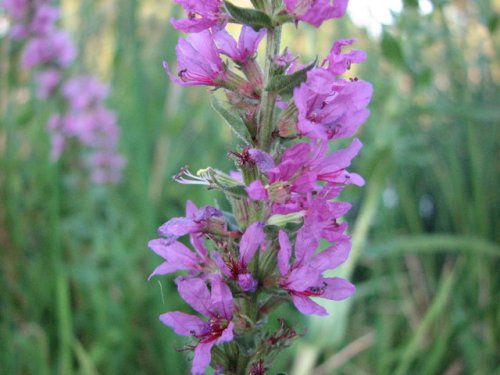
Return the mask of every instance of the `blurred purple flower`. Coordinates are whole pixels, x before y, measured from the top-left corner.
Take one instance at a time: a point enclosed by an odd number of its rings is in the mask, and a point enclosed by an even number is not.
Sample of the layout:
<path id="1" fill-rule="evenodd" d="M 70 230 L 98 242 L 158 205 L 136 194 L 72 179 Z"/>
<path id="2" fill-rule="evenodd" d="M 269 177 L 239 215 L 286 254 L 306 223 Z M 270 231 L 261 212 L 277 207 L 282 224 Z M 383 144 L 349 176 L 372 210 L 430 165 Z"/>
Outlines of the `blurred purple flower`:
<path id="1" fill-rule="evenodd" d="M 89 107 L 98 105 L 109 95 L 109 88 L 96 78 L 92 76 L 76 76 L 73 77 L 65 83 L 62 89 L 62 93 L 69 103 L 73 110 L 79 110 L 88 109 Z"/>
<path id="2" fill-rule="evenodd" d="M 27 14 L 30 8 L 30 0 L 3 0 L 2 5 L 6 10 L 10 15 L 17 20 L 22 20 Z"/>
<path id="3" fill-rule="evenodd" d="M 109 184 L 116 184 L 122 179 L 122 171 L 126 164 L 126 158 L 119 154 L 113 151 L 99 151 L 93 152 L 90 156 L 89 161 L 91 172 L 91 180 L 95 183 L 100 185 Z"/>
<path id="4" fill-rule="evenodd" d="M 42 71 L 36 75 L 36 79 L 38 87 L 37 96 L 42 99 L 49 98 L 53 94 L 60 83 L 62 78 L 60 70 L 54 69 L 48 69 L 43 71 Z"/>
<path id="5" fill-rule="evenodd" d="M 21 59 L 23 67 L 29 69 L 46 64 L 54 64 L 60 67 L 66 67 L 76 58 L 76 50 L 72 40 L 71 39 L 68 34 L 62 31 L 57 31 L 44 36 L 34 38 L 29 41 L 24 50 Z"/>
<path id="6" fill-rule="evenodd" d="M 60 14 L 59 9 L 51 6 L 47 4 L 41 4 L 36 10 L 30 26 L 30 32 L 36 36 L 42 36 L 50 33 L 56 30 L 54 24 L 58 19 Z"/>

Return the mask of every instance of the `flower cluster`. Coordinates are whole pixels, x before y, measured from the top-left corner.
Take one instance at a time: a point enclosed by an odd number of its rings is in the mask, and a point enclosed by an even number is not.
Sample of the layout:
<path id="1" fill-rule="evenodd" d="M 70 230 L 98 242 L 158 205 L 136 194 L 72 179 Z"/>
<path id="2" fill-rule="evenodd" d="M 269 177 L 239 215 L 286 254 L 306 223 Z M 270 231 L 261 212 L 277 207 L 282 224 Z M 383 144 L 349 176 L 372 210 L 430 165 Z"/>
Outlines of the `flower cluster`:
<path id="1" fill-rule="evenodd" d="M 70 36 L 65 32 L 57 28 L 56 22 L 59 18 L 59 9 L 50 5 L 48 0 L 3 0 L 2 6 L 6 9 L 13 21 L 11 36 L 15 39 L 26 41 L 21 58 L 22 68 L 36 72 L 37 96 L 43 100 L 56 96 L 61 102 L 62 113 L 53 114 L 48 123 L 48 129 L 52 141 L 51 160 L 57 161 L 65 149 L 72 143 L 87 148 L 83 161 L 90 171 L 92 182 L 99 184 L 117 183 L 121 178 L 121 174 L 125 164 L 125 159 L 117 150 L 120 129 L 117 123 L 116 114 L 105 106 L 104 101 L 108 95 L 108 88 L 93 76 L 67 76 L 66 71 L 77 56 L 75 46 Z"/>
<path id="2" fill-rule="evenodd" d="M 201 184 L 224 192 L 233 212 L 223 212 L 220 208 L 209 206 L 199 208 L 188 200 L 185 217 L 172 218 L 159 228 L 159 238 L 149 242 L 149 247 L 164 260 L 150 276 L 182 272 L 176 279 L 179 295 L 206 320 L 177 311 L 160 315 L 161 321 L 179 334 L 195 338 L 192 374 L 203 374 L 209 365 L 225 374 L 263 374 L 270 368 L 273 355 L 288 345 L 298 334 L 292 329 L 283 327 L 277 332 L 265 332 L 266 316 L 282 302 L 291 302 L 301 314 L 328 315 L 317 299 L 344 300 L 354 293 L 355 287 L 345 279 L 325 276 L 325 271 L 334 269 L 347 260 L 351 247 L 351 237 L 346 234 L 347 224 L 339 220 L 352 206 L 337 199 L 346 185 L 364 186 L 363 177 L 347 170 L 363 144 L 356 138 L 346 148 L 329 151 L 333 140 L 352 137 L 370 114 L 367 107 L 372 95 L 372 85 L 355 77 L 344 77 L 353 64 L 362 62 L 367 56 L 361 50 L 344 51 L 354 40 L 339 40 L 334 43 L 330 52 L 320 64 L 301 65 L 287 48 L 280 52 L 279 37 L 282 23 L 303 21 L 319 27 L 325 20 L 342 17 L 346 10 L 348 0 L 313 0 L 253 1 L 254 9 L 239 8 L 228 2 L 176 0 L 188 13 L 187 19 L 172 20 L 173 27 L 191 34 L 177 44 L 177 68 L 175 72 L 164 62 L 165 68 L 172 81 L 183 86 L 202 85 L 220 89 L 226 94 L 228 109 L 216 99 L 214 107 L 236 131 L 244 145 L 229 153 L 239 170 L 227 174 L 212 168 L 203 169 L 194 174 L 184 167 L 174 179 L 182 184 Z M 257 60 L 259 45 L 265 35 L 268 40 L 263 68 Z M 237 41 L 224 28 L 230 22 L 243 24 Z M 191 248 L 181 242 L 183 236 L 189 236 Z M 320 244 L 322 239 L 331 245 L 324 249 Z"/>

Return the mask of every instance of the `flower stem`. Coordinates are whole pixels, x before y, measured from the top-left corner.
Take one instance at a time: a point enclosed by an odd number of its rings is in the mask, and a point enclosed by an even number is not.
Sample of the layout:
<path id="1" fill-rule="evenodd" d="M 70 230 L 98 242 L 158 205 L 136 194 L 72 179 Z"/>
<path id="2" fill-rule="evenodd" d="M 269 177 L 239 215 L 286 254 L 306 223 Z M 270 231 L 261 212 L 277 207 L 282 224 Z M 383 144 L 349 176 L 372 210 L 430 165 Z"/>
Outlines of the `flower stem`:
<path id="1" fill-rule="evenodd" d="M 272 134 L 274 130 L 274 111 L 277 95 L 266 90 L 266 87 L 272 77 L 273 60 L 279 53 L 281 37 L 281 25 L 268 30 L 267 34 L 264 76 L 264 88 L 262 93 L 259 117 L 258 136 L 258 147 L 267 152 L 270 151 L 272 140 Z M 271 13 L 274 13 L 276 6 L 276 0 L 270 1 Z"/>

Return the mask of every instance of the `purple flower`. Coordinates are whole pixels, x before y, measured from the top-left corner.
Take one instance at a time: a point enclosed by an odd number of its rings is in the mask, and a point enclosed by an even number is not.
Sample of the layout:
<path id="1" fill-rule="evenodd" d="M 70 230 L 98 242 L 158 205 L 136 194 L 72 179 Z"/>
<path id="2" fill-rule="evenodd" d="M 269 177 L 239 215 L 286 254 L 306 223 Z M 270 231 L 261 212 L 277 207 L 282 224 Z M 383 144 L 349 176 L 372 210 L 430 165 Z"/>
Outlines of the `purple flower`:
<path id="1" fill-rule="evenodd" d="M 190 33 L 195 33 L 200 32 L 215 26 L 223 26 L 227 21 L 227 16 L 223 11 L 222 0 L 174 0 L 183 6 L 188 15 L 187 19 L 179 20 L 172 19 L 171 22 L 173 26 L 179 30 Z"/>
<path id="2" fill-rule="evenodd" d="M 323 207 L 328 207 L 328 201 L 336 197 L 342 188 L 337 185 L 354 184 L 360 186 L 364 184 L 363 178 L 355 173 L 346 172 L 346 169 L 358 152 L 362 145 L 358 139 L 354 139 L 349 147 L 328 154 L 328 145 L 326 141 L 295 144 L 284 152 L 280 163 L 273 168 L 263 171 L 270 181 L 266 186 L 259 180 L 253 181 L 246 189 L 251 200 L 269 201 L 272 205 L 272 214 L 287 214 L 309 209 L 314 201 L 322 197 L 323 201 Z M 321 181 L 328 184 L 324 187 L 317 183 Z"/>
<path id="3" fill-rule="evenodd" d="M 349 69 L 353 63 L 360 63 L 366 60 L 367 55 L 364 51 L 356 50 L 352 50 L 346 54 L 341 52 L 343 46 L 349 46 L 353 44 L 355 40 L 351 39 L 349 40 L 339 40 L 335 42 L 333 46 L 328 57 L 324 60 L 322 65 L 326 67 L 327 70 L 336 75 L 340 75 L 344 73 Z"/>
<path id="4" fill-rule="evenodd" d="M 243 65 L 250 59 L 254 58 L 259 44 L 266 33 L 266 29 L 262 29 L 258 32 L 254 31 L 251 27 L 244 25 L 241 30 L 238 42 L 225 30 L 221 30 L 215 34 L 214 39 L 220 53 L 226 55 L 239 64 Z"/>
<path id="5" fill-rule="evenodd" d="M 32 39 L 26 46 L 22 55 L 22 64 L 24 68 L 30 69 L 36 66 L 47 64 L 55 64 L 61 67 L 66 67 L 76 58 L 76 51 L 73 43 L 69 36 L 65 32 L 59 31 L 43 36 Z"/>
<path id="6" fill-rule="evenodd" d="M 209 31 L 201 31 L 203 32 L 191 35 L 184 39 L 180 38 L 176 48 L 178 74 L 176 76 L 171 73 L 166 62 L 164 62 L 164 67 L 171 79 L 178 84 L 183 86 L 198 85 L 203 85 L 219 87 L 224 85 L 226 74 L 226 68 L 220 57 L 212 35 Z"/>
<path id="7" fill-rule="evenodd" d="M 232 322 L 233 314 L 233 298 L 229 288 L 219 277 L 214 277 L 211 282 L 211 292 L 208 288 L 204 281 L 199 278 L 192 278 L 188 279 L 180 278 L 176 280 L 179 293 L 184 300 L 195 310 L 210 319 L 206 321 L 198 317 L 177 311 L 171 312 L 160 315 L 160 320 L 166 325 L 172 328 L 175 333 L 184 336 L 192 336 L 199 340 L 194 350 L 194 356 L 192 368 L 192 374 L 197 375 L 205 374 L 205 370 L 209 365 L 211 361 L 211 350 L 214 345 L 222 344 L 233 340 L 233 335 L 234 323 Z"/>
<path id="8" fill-rule="evenodd" d="M 297 19 L 311 24 L 317 27 L 321 25 L 323 21 L 330 19 L 343 17 L 346 11 L 348 0 L 284 0 L 285 5 L 289 13 Z"/>
<path id="9" fill-rule="evenodd" d="M 351 137 L 357 130 L 360 125 L 366 121 L 370 112 L 366 107 L 371 99 L 373 90 L 370 83 L 360 80 L 348 81 L 335 78 L 335 75 L 327 70 L 318 68 L 308 72 L 306 81 L 294 90 L 294 101 L 298 109 L 298 129 L 300 133 L 315 139 L 330 139 Z"/>
<path id="10" fill-rule="evenodd" d="M 348 256 L 350 249 L 350 241 L 340 241 L 336 244 L 315 255 L 314 253 L 318 242 L 309 236 L 307 229 L 303 227 L 298 233 L 294 251 L 295 260 L 291 263 L 292 253 L 292 247 L 287 234 L 283 231 L 279 231 L 279 239 L 280 249 L 278 253 L 278 268 L 282 277 L 279 283 L 281 288 L 287 291 L 291 297 L 294 304 L 299 311 L 304 314 L 327 315 L 327 311 L 311 299 L 311 297 L 319 297 L 334 300 L 344 300 L 354 293 L 355 287 L 349 282 L 340 278 L 326 278 L 322 276 L 323 272 L 329 269 L 333 269 L 344 263 Z"/>
<path id="11" fill-rule="evenodd" d="M 222 218 L 223 213 L 214 207 L 208 205 L 198 209 L 194 203 L 190 201 L 187 201 L 186 206 L 186 217 L 176 217 L 171 219 L 158 228 L 158 233 L 165 238 L 165 243 L 168 244 L 173 243 L 178 238 L 187 234 L 201 233 L 213 230 L 222 232 L 225 231 L 225 224 Z"/>
<path id="12" fill-rule="evenodd" d="M 289 51 L 287 46 L 282 53 L 274 58 L 273 63 L 284 70 L 288 69 L 291 65 L 293 63 L 297 60 L 297 57 L 293 56 L 293 54 Z"/>
<path id="13" fill-rule="evenodd" d="M 348 226 L 347 222 L 338 223 L 337 220 L 351 209 L 351 203 L 336 201 L 329 201 L 334 197 L 338 195 L 338 191 L 335 191 L 337 187 L 332 187 L 331 185 L 327 185 L 316 195 L 314 199 L 310 201 L 309 206 L 305 213 L 304 220 L 304 231 L 307 231 L 309 236 L 316 239 L 323 238 L 331 242 L 348 240 L 351 238 L 345 232 Z"/>
<path id="14" fill-rule="evenodd" d="M 263 229 L 265 225 L 261 222 L 255 222 L 248 227 L 242 236 L 239 245 L 239 258 L 235 259 L 231 254 L 225 254 L 224 257 L 215 251 L 214 256 L 215 261 L 222 273 L 226 276 L 238 282 L 241 289 L 246 292 L 254 292 L 258 284 L 248 270 L 248 266 L 265 239 L 265 235 Z"/>

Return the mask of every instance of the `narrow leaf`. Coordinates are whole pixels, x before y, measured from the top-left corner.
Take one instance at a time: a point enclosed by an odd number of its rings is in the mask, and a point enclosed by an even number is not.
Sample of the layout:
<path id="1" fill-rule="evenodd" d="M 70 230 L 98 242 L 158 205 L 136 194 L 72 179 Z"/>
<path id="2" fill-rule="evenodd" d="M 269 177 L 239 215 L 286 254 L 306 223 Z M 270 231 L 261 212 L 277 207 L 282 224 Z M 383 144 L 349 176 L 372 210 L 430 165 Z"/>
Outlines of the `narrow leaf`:
<path id="1" fill-rule="evenodd" d="M 242 24 L 251 26 L 255 31 L 259 31 L 260 29 L 265 28 L 269 29 L 273 27 L 271 18 L 265 13 L 261 11 L 253 9 L 245 8 L 238 7 L 227 1 L 224 1 L 225 7 L 230 16 L 237 22 Z"/>
<path id="2" fill-rule="evenodd" d="M 220 103 L 216 97 L 213 97 L 211 104 L 214 110 L 220 115 L 224 118 L 227 123 L 231 128 L 238 138 L 240 138 L 245 144 L 250 145 L 252 144 L 251 137 L 249 132 L 243 120 L 229 111 Z"/>

